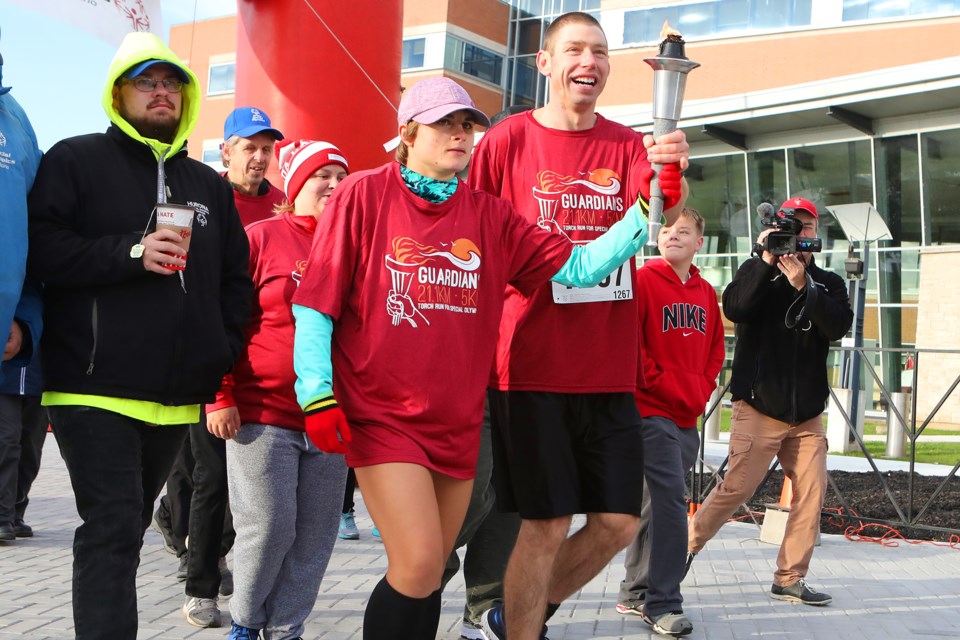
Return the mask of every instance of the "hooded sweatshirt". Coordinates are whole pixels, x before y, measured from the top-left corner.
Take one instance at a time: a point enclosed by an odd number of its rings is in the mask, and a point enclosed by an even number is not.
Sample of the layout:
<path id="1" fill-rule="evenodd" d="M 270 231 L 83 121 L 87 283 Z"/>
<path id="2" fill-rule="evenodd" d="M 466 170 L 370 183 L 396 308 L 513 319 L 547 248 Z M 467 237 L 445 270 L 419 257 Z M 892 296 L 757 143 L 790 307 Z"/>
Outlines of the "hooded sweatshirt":
<path id="1" fill-rule="evenodd" d="M 723 325 L 715 290 L 711 284 L 702 279 L 696 266 L 691 265 L 689 278 L 684 284 L 665 258 L 647 260 L 637 274 L 640 341 L 642 345 L 639 366 L 643 377 L 634 396 L 642 417 L 660 416 L 668 418 L 681 428 L 693 428 L 704 411 L 706 403 L 715 387 L 725 356 Z"/>
<path id="2" fill-rule="evenodd" d="M 60 141 L 43 158 L 29 202 L 31 246 L 27 271 L 44 282 L 47 304 L 41 354 L 45 380 L 45 404 L 84 404 L 113 410 L 151 423 L 184 422 L 182 413 L 172 417 L 163 408 L 191 407 L 212 400 L 223 375 L 230 369 L 242 346 L 252 287 L 247 267 L 249 249 L 229 185 L 212 169 L 186 156 L 185 142 L 196 121 L 200 91 L 196 76 L 155 35 L 136 32 L 126 36 L 111 65 L 103 94 L 103 105 L 113 125 L 105 133 L 80 136 Z M 118 79 L 136 64 L 155 58 L 182 69 L 190 80 L 182 86 L 182 116 L 172 144 L 146 138 L 120 116 L 113 95 Z M 187 263 L 183 277 L 146 272 L 141 259 L 132 257 L 130 248 L 155 229 L 154 206 L 158 199 L 158 166 L 163 168 L 168 201 L 194 207 L 195 213 Z M 145 403 L 131 410 L 131 400 Z"/>
<path id="3" fill-rule="evenodd" d="M 30 360 L 40 336 L 42 307 L 39 287 L 24 283 L 27 248 L 27 194 L 33 183 L 41 157 L 34 131 L 22 108 L 10 93 L 10 87 L 2 87 L 2 61 L 0 61 L 0 171 L 0 331 L 4 343 L 15 317 L 24 331 L 24 341 L 20 351 L 0 373 L 1 382 L 9 369 L 26 366 Z"/>

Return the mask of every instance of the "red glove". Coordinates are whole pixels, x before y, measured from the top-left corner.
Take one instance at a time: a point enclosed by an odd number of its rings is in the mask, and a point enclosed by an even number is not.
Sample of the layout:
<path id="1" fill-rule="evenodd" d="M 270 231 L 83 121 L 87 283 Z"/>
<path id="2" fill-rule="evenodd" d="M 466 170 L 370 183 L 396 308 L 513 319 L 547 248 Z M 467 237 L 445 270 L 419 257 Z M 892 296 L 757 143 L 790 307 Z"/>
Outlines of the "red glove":
<path id="1" fill-rule="evenodd" d="M 682 195 L 682 173 L 677 163 L 663 165 L 657 175 L 660 189 L 664 199 L 664 210 L 670 210 L 680 202 Z M 652 167 L 648 165 L 641 173 L 641 180 L 640 189 L 642 197 L 649 203 L 650 199 L 650 185 L 655 173 Z"/>
<path id="2" fill-rule="evenodd" d="M 351 433 L 344 414 L 335 401 L 321 408 L 306 412 L 306 431 L 308 436 L 318 449 L 327 453 L 342 454 L 347 453 L 347 446 L 351 440 Z"/>

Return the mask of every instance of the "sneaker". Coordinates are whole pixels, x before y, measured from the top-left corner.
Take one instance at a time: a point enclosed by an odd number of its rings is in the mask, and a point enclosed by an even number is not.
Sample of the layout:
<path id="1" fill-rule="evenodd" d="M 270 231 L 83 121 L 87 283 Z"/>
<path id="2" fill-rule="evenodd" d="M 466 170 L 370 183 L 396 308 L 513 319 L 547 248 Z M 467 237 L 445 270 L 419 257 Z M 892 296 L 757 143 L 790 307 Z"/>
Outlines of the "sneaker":
<path id="1" fill-rule="evenodd" d="M 801 579 L 796 582 L 788 586 L 781 586 L 773 584 L 771 590 L 771 597 L 774 599 L 787 601 L 814 606 L 824 606 L 832 603 L 832 597 L 828 594 L 819 592 L 807 585 L 804 579 Z"/>
<path id="2" fill-rule="evenodd" d="M 502 606 L 496 606 L 484 612 L 481 617 L 481 631 L 488 640 L 506 640 L 505 624 L 503 618 L 503 611 Z"/>
<path id="3" fill-rule="evenodd" d="M 372 534 L 374 538 L 381 542 L 382 542 L 381 534 L 380 533 L 378 528 L 375 526 L 372 530 Z"/>
<path id="4" fill-rule="evenodd" d="M 221 627 L 221 613 L 218 607 L 216 598 L 200 598 L 187 596 L 185 603 L 182 609 L 184 615 L 187 621 L 192 625 L 203 628 Z"/>
<path id="5" fill-rule="evenodd" d="M 481 617 L 480 628 L 481 636 L 474 636 L 486 640 L 506 640 L 505 621 L 503 615 L 503 606 L 499 605 L 484 612 Z M 545 623 L 541 629 L 540 640 L 550 640 L 547 636 L 548 628 Z"/>
<path id="6" fill-rule="evenodd" d="M 697 554 L 693 552 L 688 552 L 686 558 L 682 575 L 681 574 L 680 582 L 683 582 L 689 571 L 693 561 Z"/>
<path id="7" fill-rule="evenodd" d="M 221 579 L 219 590 L 219 595 L 225 597 L 232 595 L 234 588 L 234 584 L 233 575 L 227 564 L 226 557 L 221 557 L 218 562 L 218 567 Z"/>
<path id="8" fill-rule="evenodd" d="M 230 632 L 228 636 L 228 640 L 259 640 L 259 630 L 249 628 L 238 625 L 236 622 L 232 622 Z"/>
<path id="9" fill-rule="evenodd" d="M 693 626 L 683 613 L 682 611 L 675 611 L 669 612 L 656 616 L 650 616 L 645 611 L 641 611 L 640 614 L 642 620 L 653 628 L 654 633 L 666 636 L 677 637 L 688 635 L 693 631 Z"/>
<path id="10" fill-rule="evenodd" d="M 21 519 L 19 519 L 14 522 L 14 532 L 17 538 L 24 538 L 33 537 L 34 533 L 32 528 Z"/>
<path id="11" fill-rule="evenodd" d="M 168 552 L 175 555 L 178 553 L 174 543 L 173 535 L 168 522 L 162 522 L 159 510 L 155 512 L 151 521 L 151 526 L 155 531 L 161 535 L 163 542 L 164 549 Z"/>
<path id="12" fill-rule="evenodd" d="M 346 540 L 358 540 L 360 536 L 355 521 L 353 512 L 347 512 L 341 514 L 338 536 L 338 538 Z"/>
<path id="13" fill-rule="evenodd" d="M 643 601 L 632 601 L 630 602 L 618 602 L 615 608 L 618 613 L 624 615 L 632 615 L 641 616 L 642 614 Z"/>
<path id="14" fill-rule="evenodd" d="M 484 633 L 480 623 L 474 623 L 468 620 L 462 620 L 460 635 L 461 640 L 490 640 L 486 634 Z"/>
<path id="15" fill-rule="evenodd" d="M 177 582 L 184 582 L 187 580 L 188 568 L 188 554 L 184 552 L 179 558 L 179 566 L 175 575 Z"/>

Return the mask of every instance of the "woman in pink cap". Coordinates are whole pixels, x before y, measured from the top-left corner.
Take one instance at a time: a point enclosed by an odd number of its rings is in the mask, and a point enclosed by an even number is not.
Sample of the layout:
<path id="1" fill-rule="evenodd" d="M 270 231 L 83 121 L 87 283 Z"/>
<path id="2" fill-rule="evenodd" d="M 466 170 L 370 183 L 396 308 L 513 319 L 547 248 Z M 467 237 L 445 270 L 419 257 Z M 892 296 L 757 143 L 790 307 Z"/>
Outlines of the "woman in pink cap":
<path id="1" fill-rule="evenodd" d="M 321 214 L 339 182 L 347 175 L 348 162 L 338 148 L 326 142 L 299 140 L 279 144 L 277 150 L 286 198 L 274 217 L 246 226 L 250 247 L 250 270 L 255 290 L 250 323 L 246 330 L 246 344 L 231 374 L 225 378 L 215 404 L 207 406 L 207 424 L 212 433 L 227 440 L 227 463 L 230 499 L 237 539 L 234 546 L 235 590 L 229 606 L 233 620 L 230 640 L 253 640 L 260 635 L 269 640 L 299 638 L 316 599 L 337 535 L 346 474 L 343 456 L 321 451 L 306 437 L 304 415 L 295 398 L 293 361 L 294 322 L 290 303 L 302 276 Z"/>
<path id="2" fill-rule="evenodd" d="M 550 279 L 571 286 L 593 286 L 640 249 L 646 237 L 646 220 L 640 215 L 628 216 L 593 244 L 574 247 L 565 236 L 534 226 L 519 216 L 508 202 L 471 188 L 456 176 L 468 166 L 476 127 L 490 124 L 461 87 L 447 77 L 419 81 L 403 94 L 398 117 L 400 139 L 397 160 L 374 170 L 354 173 L 341 185 L 321 221 L 302 283 L 295 296 L 297 397 L 306 414 L 307 432 L 321 450 L 346 453 L 347 464 L 354 468 L 370 514 L 379 527 L 388 557 L 388 571 L 369 597 L 362 632 L 366 640 L 396 638 L 433 640 L 440 614 L 440 579 L 468 506 L 476 466 L 485 389 L 494 354 L 506 285 L 527 293 Z"/>

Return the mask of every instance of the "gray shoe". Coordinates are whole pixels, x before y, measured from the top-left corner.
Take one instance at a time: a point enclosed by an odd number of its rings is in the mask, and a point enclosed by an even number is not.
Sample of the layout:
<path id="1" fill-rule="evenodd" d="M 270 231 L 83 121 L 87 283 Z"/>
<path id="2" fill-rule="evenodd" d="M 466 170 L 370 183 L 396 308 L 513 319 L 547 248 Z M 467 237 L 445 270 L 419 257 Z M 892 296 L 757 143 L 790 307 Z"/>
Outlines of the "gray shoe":
<path id="1" fill-rule="evenodd" d="M 218 566 L 221 578 L 219 590 L 219 595 L 226 597 L 232 595 L 234 588 L 234 584 L 233 575 L 227 564 L 226 557 L 221 557 L 218 562 Z"/>
<path id="2" fill-rule="evenodd" d="M 177 582 L 184 582 L 187 580 L 188 570 L 188 554 L 184 552 L 179 558 L 179 564 L 178 569 L 175 575 Z"/>
<path id="3" fill-rule="evenodd" d="M 184 615 L 187 621 L 192 625 L 203 628 L 212 628 L 221 626 L 221 613 L 219 609 L 215 598 L 200 598 L 187 596 L 185 603 L 182 609 Z"/>
<path id="4" fill-rule="evenodd" d="M 677 611 L 669 612 L 656 616 L 650 616 L 644 610 L 640 615 L 644 622 L 652 626 L 654 632 L 661 635 L 676 637 L 688 635 L 693 631 L 693 626 L 683 613 L 682 611 Z"/>
<path id="5" fill-rule="evenodd" d="M 832 597 L 828 594 L 817 591 L 807 585 L 804 579 L 801 579 L 796 582 L 788 586 L 781 586 L 774 584 L 771 589 L 771 597 L 774 599 L 787 601 L 814 606 L 824 606 L 832 603 Z"/>

